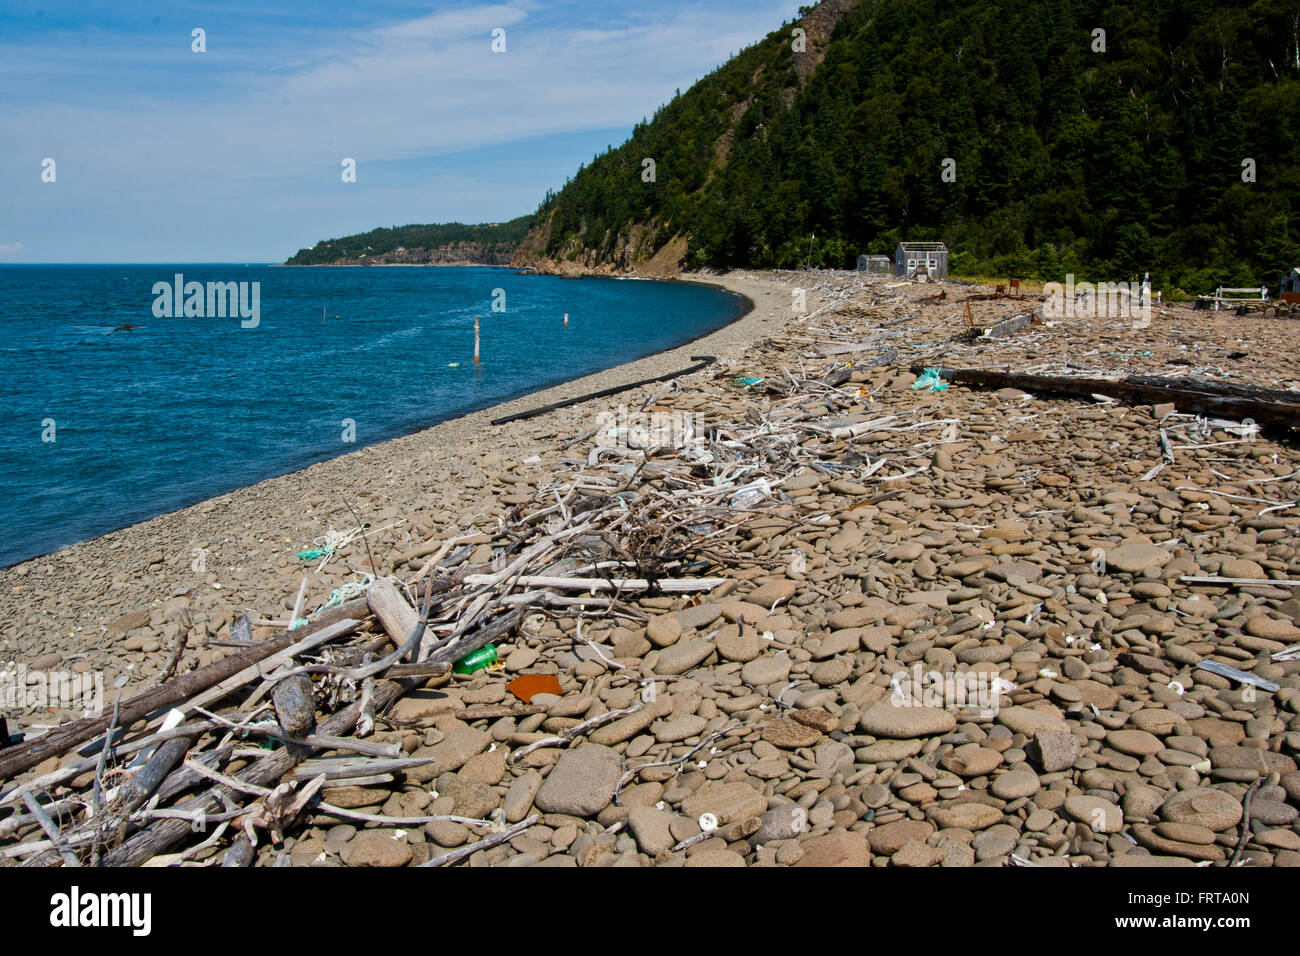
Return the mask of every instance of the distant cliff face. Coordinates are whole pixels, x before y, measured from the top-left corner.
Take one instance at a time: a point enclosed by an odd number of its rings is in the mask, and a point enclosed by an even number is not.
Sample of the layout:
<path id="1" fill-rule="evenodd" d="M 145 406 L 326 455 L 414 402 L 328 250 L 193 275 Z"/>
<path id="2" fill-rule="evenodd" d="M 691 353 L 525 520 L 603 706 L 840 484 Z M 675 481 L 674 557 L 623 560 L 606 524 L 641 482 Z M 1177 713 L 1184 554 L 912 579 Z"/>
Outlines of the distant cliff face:
<path id="1" fill-rule="evenodd" d="M 687 243 L 685 237 L 673 237 L 658 248 L 651 248 L 647 240 L 652 231 L 648 225 L 640 224 L 631 227 L 627 238 L 620 237 L 607 253 L 585 247 L 578 237 L 556 250 L 547 250 L 552 226 L 551 217 L 547 219 L 517 246 L 510 258 L 510 265 L 560 275 L 623 275 L 632 274 L 654 278 L 673 278 L 684 272 Z"/>

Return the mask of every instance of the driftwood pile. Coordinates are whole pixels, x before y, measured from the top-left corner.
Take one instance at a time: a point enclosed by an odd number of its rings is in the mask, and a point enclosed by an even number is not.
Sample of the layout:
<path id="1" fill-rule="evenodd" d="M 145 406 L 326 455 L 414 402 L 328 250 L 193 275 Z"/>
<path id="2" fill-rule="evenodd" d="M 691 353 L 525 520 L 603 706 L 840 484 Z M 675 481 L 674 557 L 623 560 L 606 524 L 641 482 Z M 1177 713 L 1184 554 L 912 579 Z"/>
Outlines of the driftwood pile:
<path id="1" fill-rule="evenodd" d="M 448 683 L 454 664 L 490 643 L 506 641 L 529 616 L 612 617 L 643 624 L 647 615 L 633 602 L 642 595 L 710 592 L 728 581 L 717 572 L 755 566 L 736 530 L 770 506 L 792 501 L 779 486 L 806 467 L 831 476 L 873 474 L 887 460 L 842 456 L 843 441 L 869 430 L 899 425 L 896 415 L 863 423 L 860 416 L 837 421 L 834 413 L 861 400 L 845 365 L 833 363 L 744 384 L 725 366 L 714 374 L 719 388 L 765 394 L 767 411 L 719 425 L 676 412 L 672 429 L 605 424 L 570 441 L 568 447 L 595 441 L 585 458 L 561 459 L 568 470 L 497 520 L 490 563 L 470 563 L 485 536 L 476 532 L 428 542 L 398 557 L 399 574 L 375 580 L 361 597 L 323 611 L 304 625 L 258 640 L 245 628 L 234 628 L 229 656 L 113 703 L 101 715 L 62 726 L 21 744 L 0 749 L 0 860 L 11 865 L 126 866 L 201 862 L 235 866 L 251 864 L 258 846 L 319 818 L 410 827 L 444 819 L 474 828 L 478 840 L 430 862 L 444 865 L 511 838 L 538 818 L 514 824 L 455 816 L 381 817 L 323 803 L 323 788 L 388 781 L 430 759 L 407 757 L 399 745 L 367 740 L 396 700 L 418 688 Z M 614 710 L 537 746 L 558 746 L 623 714 Z M 641 405 L 643 412 L 679 386 L 668 382 Z"/>
<path id="2" fill-rule="evenodd" d="M 508 631 L 515 613 L 479 618 L 416 664 L 403 663 L 420 645 L 429 625 L 388 581 L 373 584 L 367 597 L 324 612 L 315 623 L 251 645 L 217 662 L 115 704 L 111 712 L 54 730 L 25 744 L 0 751 L 0 777 L 7 779 L 89 741 L 83 758 L 4 790 L 0 804 L 10 814 L 0 820 L 0 839 L 19 841 L 0 853 L 36 865 L 139 865 L 188 843 L 173 859 L 184 860 L 228 837 L 233 838 L 222 859 L 227 866 L 250 863 L 259 827 L 278 839 L 307 808 L 355 819 L 367 816 L 313 802 L 325 781 L 396 772 L 419 761 L 404 760 L 398 747 L 364 741 L 380 711 L 421 682 L 447 674 L 452 660 Z M 426 614 L 434 594 L 447 591 L 447 581 L 431 579 L 424 589 Z M 340 755 L 324 760 L 309 759 L 326 750 Z M 31 840 L 35 825 L 45 838 Z M 392 643 L 398 650 L 379 656 Z"/>

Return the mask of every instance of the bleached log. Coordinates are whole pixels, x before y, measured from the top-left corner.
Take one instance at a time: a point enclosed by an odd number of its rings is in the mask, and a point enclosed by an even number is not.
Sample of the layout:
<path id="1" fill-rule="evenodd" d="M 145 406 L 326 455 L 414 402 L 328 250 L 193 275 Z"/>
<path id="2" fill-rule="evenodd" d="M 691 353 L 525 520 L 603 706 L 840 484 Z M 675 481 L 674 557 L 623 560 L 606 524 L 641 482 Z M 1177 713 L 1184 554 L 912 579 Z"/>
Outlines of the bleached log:
<path id="1" fill-rule="evenodd" d="M 513 579 L 518 586 L 570 590 L 647 590 L 653 585 L 662 591 L 670 593 L 680 593 L 711 590 L 726 582 L 726 578 L 664 579 L 653 581 L 641 578 L 621 578 L 607 579 L 583 577 L 568 577 L 533 575 L 523 575 Z M 466 584 L 473 585 L 494 583 L 495 575 L 480 575 L 467 575 Z"/>

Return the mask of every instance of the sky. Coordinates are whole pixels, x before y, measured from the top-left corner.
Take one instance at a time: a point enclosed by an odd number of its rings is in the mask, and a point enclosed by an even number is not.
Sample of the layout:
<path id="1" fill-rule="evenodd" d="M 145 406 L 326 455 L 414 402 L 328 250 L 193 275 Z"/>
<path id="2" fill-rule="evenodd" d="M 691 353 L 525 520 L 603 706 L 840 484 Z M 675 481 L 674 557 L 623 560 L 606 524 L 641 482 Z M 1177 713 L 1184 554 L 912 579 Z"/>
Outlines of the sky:
<path id="1" fill-rule="evenodd" d="M 77 2 L 0 0 L 0 264 L 70 262 L 277 262 L 320 240 L 404 223 L 501 221 L 534 211 L 548 188 L 559 189 L 581 164 L 628 137 L 636 123 L 737 52 L 795 17 L 804 0 L 569 0 L 434 4 L 386 0 L 365 2 Z M 342 162 L 355 159 L 356 182 L 344 183 Z M 200 28 L 205 52 L 194 51 Z"/>

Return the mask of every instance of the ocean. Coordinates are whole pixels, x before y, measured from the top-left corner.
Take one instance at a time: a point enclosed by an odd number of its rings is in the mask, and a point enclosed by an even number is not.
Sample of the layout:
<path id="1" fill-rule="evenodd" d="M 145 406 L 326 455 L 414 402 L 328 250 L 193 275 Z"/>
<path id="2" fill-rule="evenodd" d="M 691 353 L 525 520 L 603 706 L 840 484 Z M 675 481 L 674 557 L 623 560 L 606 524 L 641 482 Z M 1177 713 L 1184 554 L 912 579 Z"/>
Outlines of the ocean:
<path id="1" fill-rule="evenodd" d="M 603 279 L 571 280 L 482 267 L 294 267 L 168 264 L 0 266 L 0 557 L 1 567 L 341 454 L 681 344 L 729 323 L 744 310 L 741 298 L 717 288 L 681 283 Z M 474 366 L 474 316 L 480 316 L 481 362 Z"/>

